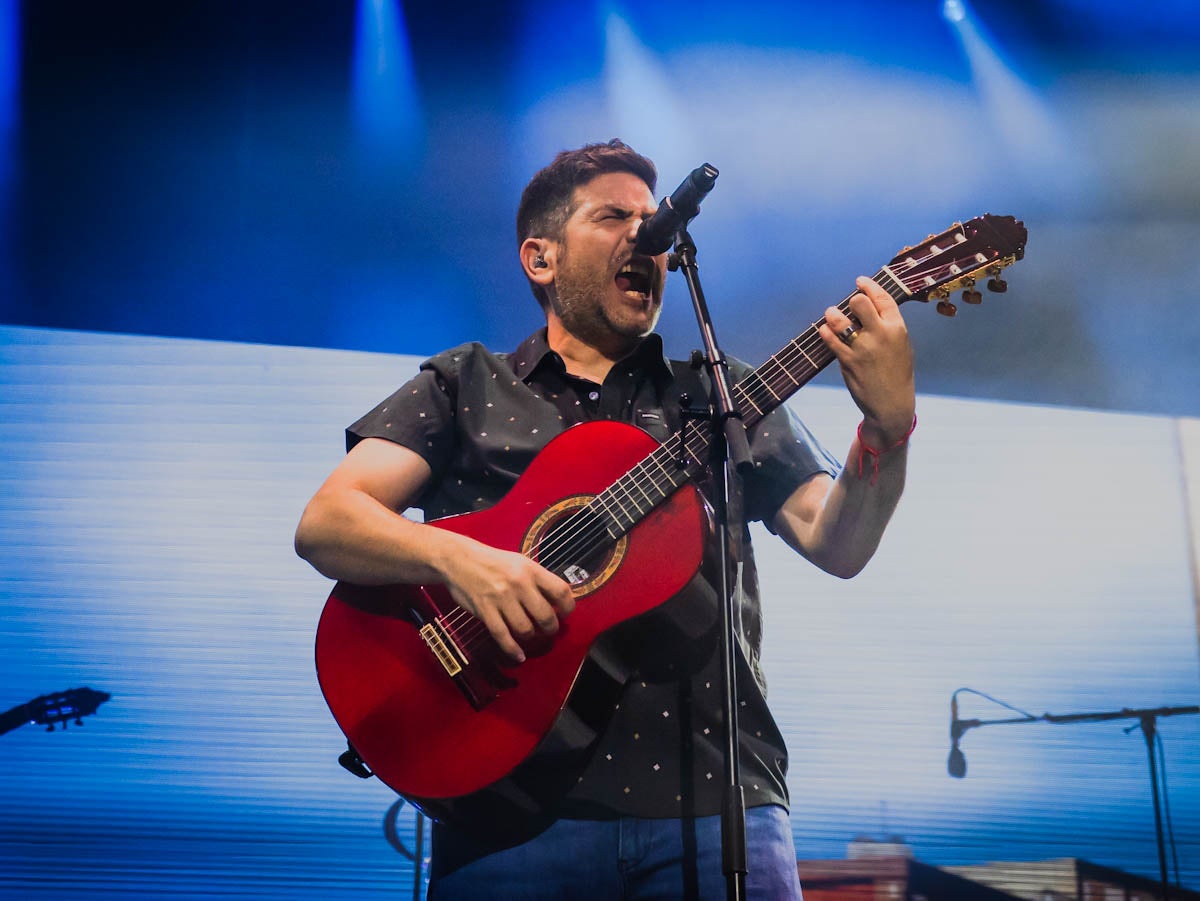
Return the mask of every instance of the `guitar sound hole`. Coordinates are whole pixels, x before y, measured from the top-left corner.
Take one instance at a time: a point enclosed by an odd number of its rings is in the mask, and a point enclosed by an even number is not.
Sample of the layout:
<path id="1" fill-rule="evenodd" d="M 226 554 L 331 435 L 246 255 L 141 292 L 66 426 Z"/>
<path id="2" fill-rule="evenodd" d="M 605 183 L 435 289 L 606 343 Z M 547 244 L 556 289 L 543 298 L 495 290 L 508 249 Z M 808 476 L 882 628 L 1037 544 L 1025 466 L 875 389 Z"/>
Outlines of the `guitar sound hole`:
<path id="1" fill-rule="evenodd" d="M 586 508 L 590 497 L 577 497 L 560 502 L 545 512 L 534 525 L 527 537 L 525 553 L 570 583 L 577 598 L 595 591 L 617 568 L 627 545 L 627 538 L 623 535 L 615 544 L 599 517 Z"/>

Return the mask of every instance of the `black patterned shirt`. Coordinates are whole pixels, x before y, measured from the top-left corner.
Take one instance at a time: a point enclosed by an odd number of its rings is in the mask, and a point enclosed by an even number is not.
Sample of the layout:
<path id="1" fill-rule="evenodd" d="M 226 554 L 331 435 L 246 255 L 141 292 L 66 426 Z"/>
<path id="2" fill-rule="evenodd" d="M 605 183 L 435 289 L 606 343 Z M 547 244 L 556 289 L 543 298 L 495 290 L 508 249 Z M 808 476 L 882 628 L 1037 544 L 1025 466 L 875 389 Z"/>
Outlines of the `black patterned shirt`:
<path id="1" fill-rule="evenodd" d="M 504 496 L 547 442 L 572 425 L 598 418 L 633 423 L 663 443 L 680 428 L 680 390 L 701 383 L 680 373 L 688 364 L 664 359 L 660 337 L 651 334 L 631 355 L 614 365 L 601 386 L 567 373 L 561 357 L 548 347 L 544 328 L 528 338 L 512 354 L 494 354 L 475 342 L 448 350 L 422 363 L 419 374 L 346 430 L 348 448 L 367 436 L 388 439 L 419 453 L 432 469 L 432 478 L 418 502 L 427 520 L 491 507 Z M 635 674 L 626 687 L 616 712 L 560 815 L 585 817 L 710 815 L 719 812 L 724 785 L 720 656 L 715 641 L 699 644 L 704 656 L 679 677 L 670 661 Z M 746 532 L 738 610 L 739 752 L 747 805 L 786 804 L 786 747 L 766 704 L 766 686 L 758 663 L 762 629 L 756 572 Z M 746 519 L 768 523 L 795 488 L 821 471 L 835 476 L 839 465 L 787 409 L 780 406 L 750 430 L 755 469 L 745 481 L 743 503 Z M 735 380 L 749 370 L 744 364 L 730 361 Z"/>

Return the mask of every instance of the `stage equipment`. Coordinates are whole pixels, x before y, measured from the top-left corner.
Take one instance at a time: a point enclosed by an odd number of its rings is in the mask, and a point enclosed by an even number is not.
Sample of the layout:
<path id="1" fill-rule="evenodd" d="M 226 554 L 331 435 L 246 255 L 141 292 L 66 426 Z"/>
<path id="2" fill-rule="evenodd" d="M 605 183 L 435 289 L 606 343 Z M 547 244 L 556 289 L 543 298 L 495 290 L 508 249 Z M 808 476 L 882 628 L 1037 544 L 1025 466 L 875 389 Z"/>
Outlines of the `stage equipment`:
<path id="1" fill-rule="evenodd" d="M 1164 901 L 1169 898 L 1169 884 L 1166 859 L 1166 850 L 1160 794 L 1160 780 L 1162 785 L 1162 794 L 1166 794 L 1165 775 L 1161 781 L 1155 754 L 1158 718 L 1200 713 L 1200 706 L 1161 707 L 1150 709 L 1136 709 L 1124 708 L 1118 711 L 1091 713 L 1055 714 L 1045 713 L 1039 716 L 1026 713 L 974 689 L 963 687 L 952 693 L 950 730 L 951 746 L 947 766 L 949 775 L 956 778 L 965 778 L 967 767 L 965 757 L 959 746 L 959 741 L 967 730 L 984 726 L 1043 722 L 1058 724 L 1134 719 L 1139 722 L 1123 730 L 1127 733 L 1140 728 L 1146 741 L 1152 793 L 1161 883 Z M 1020 717 L 990 720 L 970 719 L 958 719 L 957 695 L 963 692 L 976 694 L 1022 714 Z M 1161 755 L 1161 739 L 1159 739 L 1159 754 Z"/>

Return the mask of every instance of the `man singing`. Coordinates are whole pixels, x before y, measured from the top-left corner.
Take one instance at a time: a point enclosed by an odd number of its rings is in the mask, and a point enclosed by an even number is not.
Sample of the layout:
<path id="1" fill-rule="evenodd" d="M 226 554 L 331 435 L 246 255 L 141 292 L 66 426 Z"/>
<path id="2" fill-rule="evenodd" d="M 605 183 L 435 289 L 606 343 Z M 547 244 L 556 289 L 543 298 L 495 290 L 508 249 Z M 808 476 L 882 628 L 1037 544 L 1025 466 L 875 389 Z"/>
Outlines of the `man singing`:
<path id="1" fill-rule="evenodd" d="M 619 140 L 561 153 L 526 185 L 517 214 L 518 258 L 546 321 L 512 353 L 494 353 L 475 343 L 430 358 L 413 379 L 348 429 L 349 452 L 309 502 L 296 533 L 296 551 L 329 578 L 359 585 L 442 584 L 462 609 L 481 621 L 518 676 L 528 649 L 551 640 L 576 605 L 570 584 L 528 557 L 405 518 L 401 512 L 419 506 L 427 520 L 487 508 L 501 500 L 545 443 L 572 425 L 602 418 L 635 424 L 663 442 L 679 427 L 687 364 L 666 359 L 655 328 L 661 309 L 667 255 L 648 256 L 635 251 L 639 225 L 655 212 L 655 165 Z M 534 839 L 503 848 L 439 822 L 434 833 L 430 898 L 723 898 L 720 815 L 724 782 L 719 648 L 714 640 L 686 649 L 655 647 L 629 681 L 573 788 L 550 811 L 554 822 Z M 843 469 L 782 406 L 748 432 L 756 466 L 744 482 L 744 515 L 764 523 L 796 551 L 826 572 L 850 579 L 870 560 L 902 492 L 915 406 L 912 354 L 904 322 L 895 301 L 872 280 L 860 277 L 849 306 L 857 321 L 830 307 L 819 330 L 863 416 Z M 753 560 L 744 549 L 737 654 L 741 777 L 747 802 L 748 896 L 772 900 L 801 897 L 789 819 L 784 742 L 767 707 L 758 657 L 761 628 Z M 697 655 L 703 658 L 677 667 L 662 661 Z M 734 362 L 734 380 L 747 370 Z"/>

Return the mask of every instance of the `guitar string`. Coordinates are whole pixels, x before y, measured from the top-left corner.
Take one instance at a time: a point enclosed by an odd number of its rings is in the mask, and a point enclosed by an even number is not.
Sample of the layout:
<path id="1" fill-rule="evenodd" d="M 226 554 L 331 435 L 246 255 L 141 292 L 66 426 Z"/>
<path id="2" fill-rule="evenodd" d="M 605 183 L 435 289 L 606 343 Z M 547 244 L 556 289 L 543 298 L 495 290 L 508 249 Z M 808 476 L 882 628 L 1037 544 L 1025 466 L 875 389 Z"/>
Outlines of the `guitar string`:
<path id="1" fill-rule="evenodd" d="M 707 447 L 711 434 L 700 434 L 700 448 L 693 448 L 690 439 L 678 441 L 678 433 L 664 445 L 649 454 L 611 486 L 569 517 L 566 522 L 548 532 L 545 546 L 539 545 L 539 560 L 546 568 L 556 572 L 573 558 L 585 560 L 609 542 L 616 540 L 591 509 L 594 502 L 620 526 L 620 519 L 611 512 L 612 498 L 627 517 L 620 495 L 625 493 L 640 516 L 631 518 L 626 531 L 683 484 L 667 479 L 670 490 L 665 492 L 654 474 L 645 474 L 659 499 L 643 509 L 630 489 L 623 488 L 622 483 L 627 482 L 651 500 L 644 487 L 647 483 L 639 473 L 671 443 L 683 444 L 695 461 Z M 746 376 L 735 388 L 741 399 L 752 405 L 761 418 L 764 414 L 753 396 L 757 388 L 765 388 L 769 396 L 761 399 L 766 406 L 777 403 L 807 381 L 796 381 L 790 371 L 803 358 L 815 374 L 831 362 L 834 356 L 819 335 L 818 327 L 826 322 L 823 316 L 807 331 Z M 444 627 L 453 635 L 473 649 L 477 639 L 487 632 L 486 625 L 478 618 L 458 606 L 441 618 Z M 926 260 L 927 256 L 908 266 L 895 280 L 898 288 L 913 288 L 929 286 L 908 286 L 904 277 Z M 943 263 L 933 270 L 938 276 L 935 282 L 952 273 L 953 263 Z M 848 313 L 850 294 L 836 306 L 844 314 Z M 776 393 L 771 384 L 778 384 L 785 394 Z M 786 384 L 776 378 L 780 373 L 786 378 Z M 882 269 L 875 280 L 886 274 Z M 701 429 L 695 428 L 693 438 Z"/>

